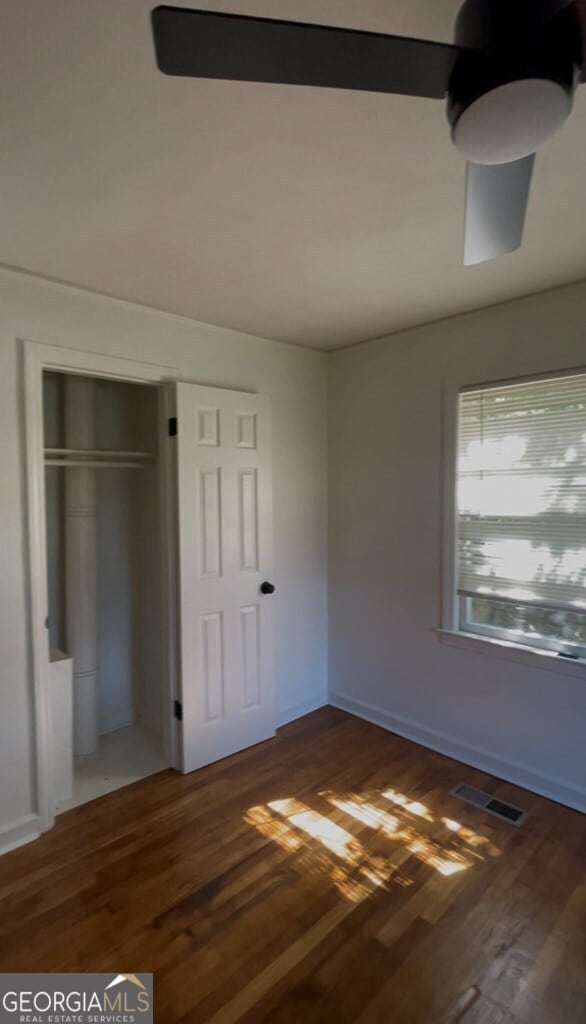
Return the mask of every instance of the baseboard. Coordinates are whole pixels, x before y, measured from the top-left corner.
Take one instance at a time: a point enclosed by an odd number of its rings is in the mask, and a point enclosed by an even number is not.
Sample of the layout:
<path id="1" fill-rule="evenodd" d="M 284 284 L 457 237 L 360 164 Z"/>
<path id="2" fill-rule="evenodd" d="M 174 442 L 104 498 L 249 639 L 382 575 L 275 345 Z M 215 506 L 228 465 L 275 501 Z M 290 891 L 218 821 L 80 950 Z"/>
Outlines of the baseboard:
<path id="1" fill-rule="evenodd" d="M 114 731 L 131 726 L 135 723 L 135 717 L 133 709 L 131 707 L 125 708 L 108 715 L 100 716 L 98 724 L 99 735 L 103 735 Z"/>
<path id="2" fill-rule="evenodd" d="M 0 827 L 0 855 L 7 853 L 38 838 L 41 834 L 41 824 L 38 815 L 34 814 L 29 814 L 6 826 Z"/>
<path id="3" fill-rule="evenodd" d="M 288 707 L 277 712 L 276 721 L 277 729 L 320 708 L 325 706 L 328 702 L 326 695 L 322 697 L 314 698 L 296 705 Z"/>
<path id="4" fill-rule="evenodd" d="M 461 762 L 586 814 L 586 791 L 559 778 L 544 775 L 521 763 L 504 759 L 484 749 L 470 747 L 456 738 L 390 713 L 383 709 L 341 694 L 330 692 L 328 701 L 331 705 L 372 723 L 412 741 Z"/>

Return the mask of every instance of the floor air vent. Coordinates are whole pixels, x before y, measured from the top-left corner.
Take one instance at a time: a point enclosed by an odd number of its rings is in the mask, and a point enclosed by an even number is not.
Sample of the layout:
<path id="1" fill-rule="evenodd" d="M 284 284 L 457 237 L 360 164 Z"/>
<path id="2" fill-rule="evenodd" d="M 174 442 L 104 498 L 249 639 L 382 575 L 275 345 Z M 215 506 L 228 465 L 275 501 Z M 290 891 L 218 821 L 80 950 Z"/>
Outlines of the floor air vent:
<path id="1" fill-rule="evenodd" d="M 497 799 L 482 791 L 466 784 L 460 784 L 451 791 L 451 795 L 469 804 L 485 811 L 499 818 L 517 826 L 523 824 L 527 817 L 528 812 L 505 802 Z"/>

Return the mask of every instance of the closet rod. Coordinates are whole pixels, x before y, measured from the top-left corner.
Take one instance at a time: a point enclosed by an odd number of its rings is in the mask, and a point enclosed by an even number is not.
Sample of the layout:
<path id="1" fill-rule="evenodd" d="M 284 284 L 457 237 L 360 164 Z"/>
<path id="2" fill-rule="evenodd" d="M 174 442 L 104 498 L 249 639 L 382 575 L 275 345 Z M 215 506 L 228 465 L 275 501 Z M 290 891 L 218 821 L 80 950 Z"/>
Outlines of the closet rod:
<path id="1" fill-rule="evenodd" d="M 82 459 L 78 460 L 72 459 L 61 459 L 49 458 L 44 460 L 46 466 L 80 467 L 93 468 L 138 468 L 136 469 L 148 468 L 154 464 L 154 460 L 149 462 L 145 461 L 126 461 L 92 460 Z"/>
<path id="2" fill-rule="evenodd" d="M 95 449 L 57 448 L 48 447 L 44 448 L 45 456 L 68 456 L 95 457 L 99 458 L 104 457 L 130 459 L 134 461 L 143 460 L 152 460 L 153 456 L 151 453 L 140 451 L 130 451 Z"/>

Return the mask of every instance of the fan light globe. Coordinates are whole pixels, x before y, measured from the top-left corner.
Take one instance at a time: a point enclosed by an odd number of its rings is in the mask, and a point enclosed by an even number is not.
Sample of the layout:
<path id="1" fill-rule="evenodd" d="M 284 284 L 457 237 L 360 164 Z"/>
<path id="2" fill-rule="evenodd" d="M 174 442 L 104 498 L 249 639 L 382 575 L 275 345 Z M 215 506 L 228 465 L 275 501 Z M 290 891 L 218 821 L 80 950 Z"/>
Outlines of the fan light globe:
<path id="1" fill-rule="evenodd" d="M 572 109 L 573 96 L 557 82 L 543 78 L 527 78 L 510 82 L 495 88 L 481 96 L 466 108 L 454 126 L 452 136 L 456 148 L 470 161 L 481 164 L 501 164 L 523 158 L 534 152 L 563 126 Z"/>

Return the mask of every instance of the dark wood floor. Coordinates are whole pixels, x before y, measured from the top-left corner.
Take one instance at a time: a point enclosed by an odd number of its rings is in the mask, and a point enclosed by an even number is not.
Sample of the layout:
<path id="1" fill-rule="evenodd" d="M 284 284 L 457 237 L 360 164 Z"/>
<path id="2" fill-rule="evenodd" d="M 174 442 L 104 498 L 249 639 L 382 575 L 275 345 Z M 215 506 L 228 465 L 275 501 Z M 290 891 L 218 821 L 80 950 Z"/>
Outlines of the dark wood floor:
<path id="1" fill-rule="evenodd" d="M 576 1024 L 586 1020 L 586 817 L 417 746 L 329 707 L 280 730 L 277 739 L 184 778 L 168 771 L 62 815 L 51 834 L 0 859 L 0 970 L 155 972 L 156 1024 L 263 1024 L 335 1024 L 348 1021 L 363 1024 Z M 516 828 L 455 801 L 448 792 L 460 780 L 479 786 L 532 811 L 524 827 Z"/>

